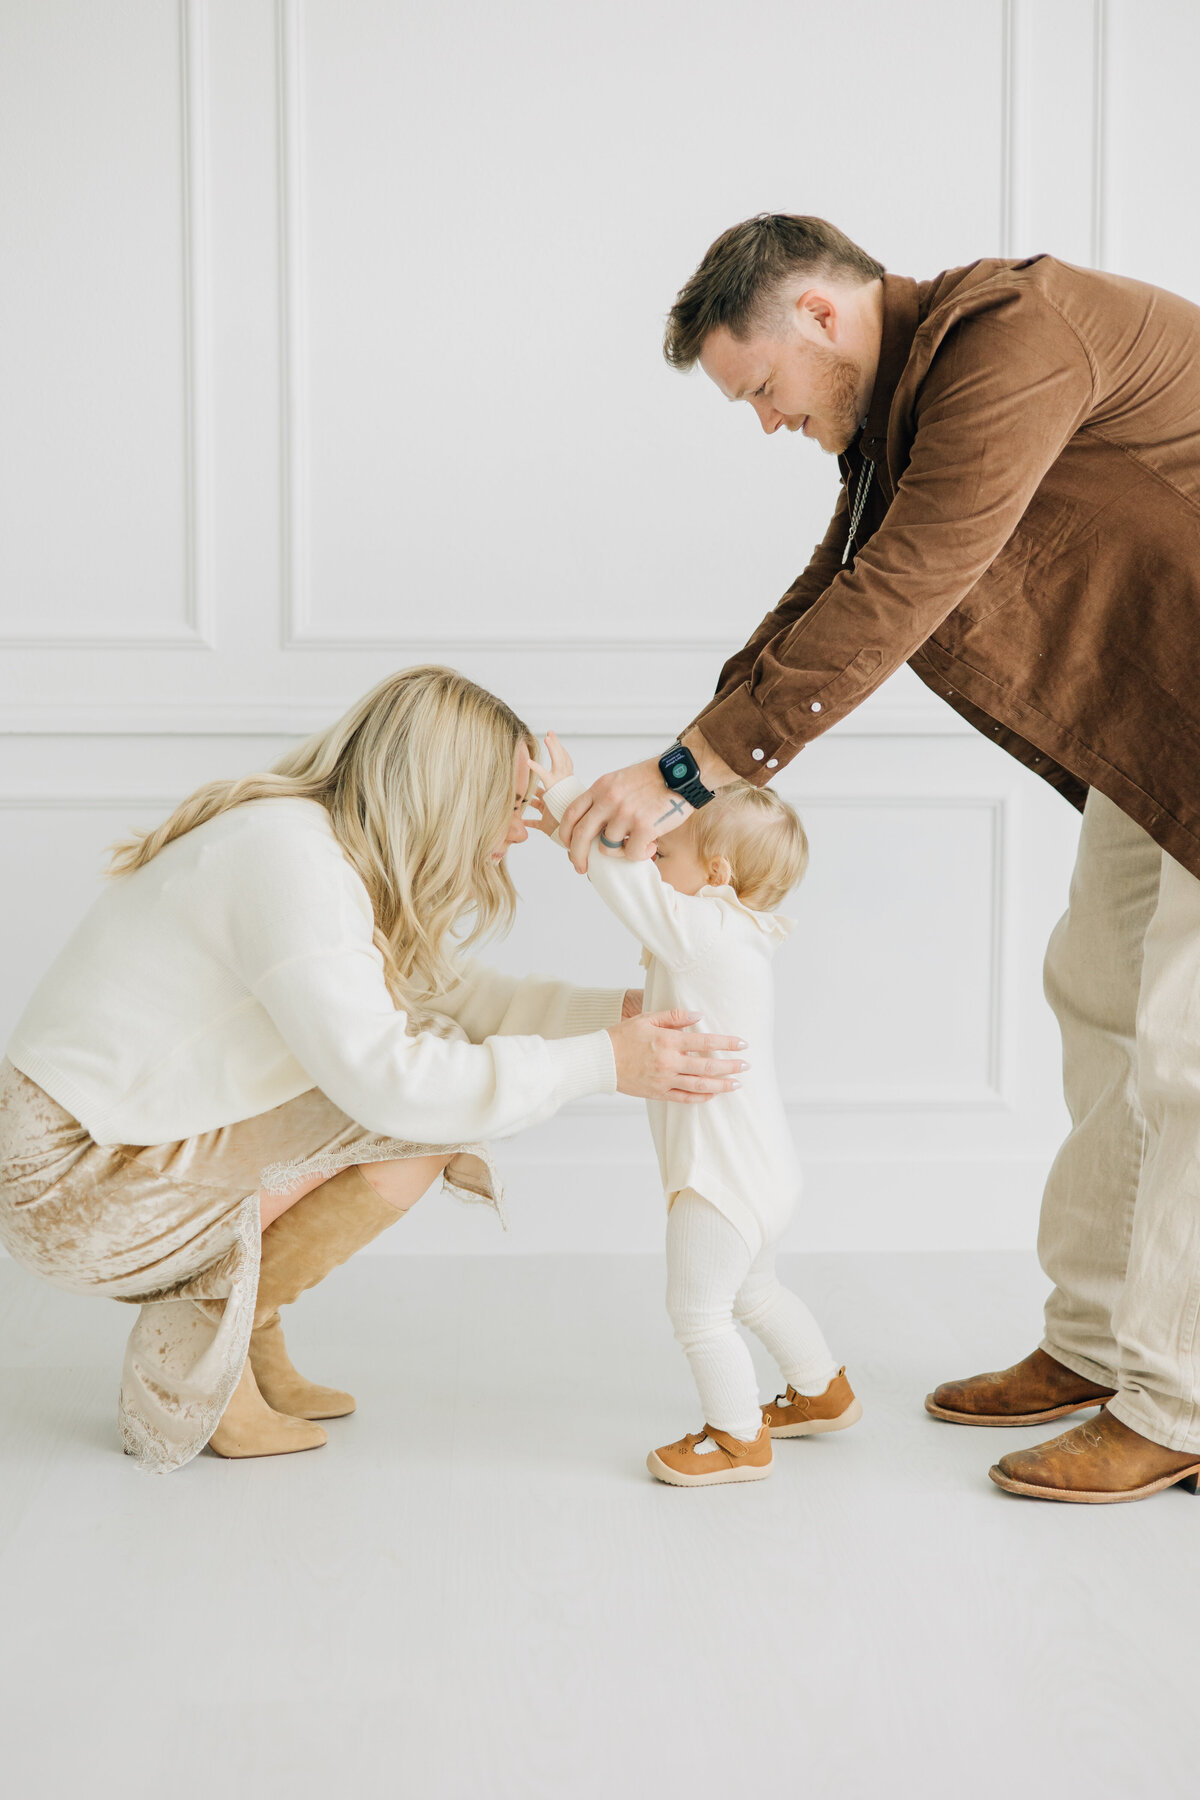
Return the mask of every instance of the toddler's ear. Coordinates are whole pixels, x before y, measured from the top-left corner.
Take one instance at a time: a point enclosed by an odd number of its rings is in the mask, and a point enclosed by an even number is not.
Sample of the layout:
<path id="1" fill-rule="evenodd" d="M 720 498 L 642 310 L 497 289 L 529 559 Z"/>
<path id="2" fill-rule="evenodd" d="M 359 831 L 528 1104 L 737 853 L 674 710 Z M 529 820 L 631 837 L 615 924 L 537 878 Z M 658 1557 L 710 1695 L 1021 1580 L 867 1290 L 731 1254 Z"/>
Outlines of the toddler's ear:
<path id="1" fill-rule="evenodd" d="M 708 872 L 709 885 L 718 886 L 732 885 L 732 866 L 726 857 L 717 855 L 710 860 Z"/>

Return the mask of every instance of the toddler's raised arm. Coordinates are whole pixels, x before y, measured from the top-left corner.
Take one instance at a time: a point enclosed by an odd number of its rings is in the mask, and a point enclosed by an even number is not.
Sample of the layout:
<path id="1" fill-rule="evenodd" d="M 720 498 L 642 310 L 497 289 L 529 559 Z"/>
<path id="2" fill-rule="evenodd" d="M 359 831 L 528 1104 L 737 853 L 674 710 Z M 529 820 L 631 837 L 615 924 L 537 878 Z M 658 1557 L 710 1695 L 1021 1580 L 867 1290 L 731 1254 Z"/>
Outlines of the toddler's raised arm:
<path id="1" fill-rule="evenodd" d="M 591 847 L 587 876 L 606 905 L 655 957 L 672 967 L 686 967 L 700 958 L 716 939 L 722 926 L 722 908 L 713 898 L 680 894 L 663 881 L 653 860 L 629 861 L 619 852 L 606 850 L 597 840 Z M 584 784 L 574 774 L 557 782 L 543 795 L 547 810 L 559 821 L 572 801 L 584 790 Z M 561 842 L 556 831 L 552 841 Z"/>

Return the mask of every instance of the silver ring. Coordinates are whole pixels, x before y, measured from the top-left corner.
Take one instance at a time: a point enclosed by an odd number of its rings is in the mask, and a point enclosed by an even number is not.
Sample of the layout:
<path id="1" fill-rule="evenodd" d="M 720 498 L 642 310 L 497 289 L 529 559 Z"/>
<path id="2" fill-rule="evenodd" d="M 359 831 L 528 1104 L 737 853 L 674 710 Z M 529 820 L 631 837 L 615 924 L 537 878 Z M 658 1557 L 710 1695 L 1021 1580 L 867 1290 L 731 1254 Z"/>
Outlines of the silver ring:
<path id="1" fill-rule="evenodd" d="M 625 840 L 611 840 L 601 831 L 599 835 L 599 840 L 602 846 L 609 849 L 615 849 L 622 848 Z"/>

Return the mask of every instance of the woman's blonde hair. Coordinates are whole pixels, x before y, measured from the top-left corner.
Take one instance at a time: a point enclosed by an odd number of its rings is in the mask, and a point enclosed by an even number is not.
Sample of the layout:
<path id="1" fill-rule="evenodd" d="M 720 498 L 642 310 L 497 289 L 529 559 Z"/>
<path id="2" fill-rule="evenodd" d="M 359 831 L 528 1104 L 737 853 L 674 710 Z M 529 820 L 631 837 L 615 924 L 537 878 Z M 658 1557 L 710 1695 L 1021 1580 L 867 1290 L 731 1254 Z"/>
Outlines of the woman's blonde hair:
<path id="1" fill-rule="evenodd" d="M 120 876 L 145 866 L 170 842 L 234 807 L 265 798 L 299 797 L 324 805 L 343 853 L 366 887 L 376 922 L 375 936 L 393 998 L 414 1006 L 445 990 L 456 980 L 456 951 L 512 925 L 516 894 L 504 862 L 492 861 L 491 852 L 504 833 L 514 804 L 513 765 L 519 744 L 537 752 L 530 730 L 504 702 L 450 668 L 431 665 L 398 671 L 365 695 L 341 719 L 280 759 L 269 771 L 206 784 L 184 801 L 161 826 L 113 845 L 108 873 Z M 446 941 L 450 930 L 470 912 L 471 930 L 451 946 Z"/>
<path id="2" fill-rule="evenodd" d="M 716 798 L 696 814 L 693 841 L 701 864 L 718 855 L 727 858 L 731 868 L 731 884 L 741 901 L 759 911 L 773 911 L 804 877 L 810 852 L 803 826 L 794 809 L 769 787 L 757 788 L 742 780 L 720 789 Z"/>

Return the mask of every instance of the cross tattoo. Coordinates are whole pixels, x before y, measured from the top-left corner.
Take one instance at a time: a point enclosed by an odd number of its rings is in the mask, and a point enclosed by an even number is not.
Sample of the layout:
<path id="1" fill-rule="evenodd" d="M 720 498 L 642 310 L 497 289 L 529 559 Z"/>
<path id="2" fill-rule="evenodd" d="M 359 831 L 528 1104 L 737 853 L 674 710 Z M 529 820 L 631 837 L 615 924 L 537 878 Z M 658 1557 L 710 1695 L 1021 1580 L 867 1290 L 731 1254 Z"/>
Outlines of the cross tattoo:
<path id="1" fill-rule="evenodd" d="M 675 795 L 668 810 L 655 823 L 655 827 L 662 824 L 666 819 L 675 816 L 682 815 L 685 811 L 685 804 Z"/>

